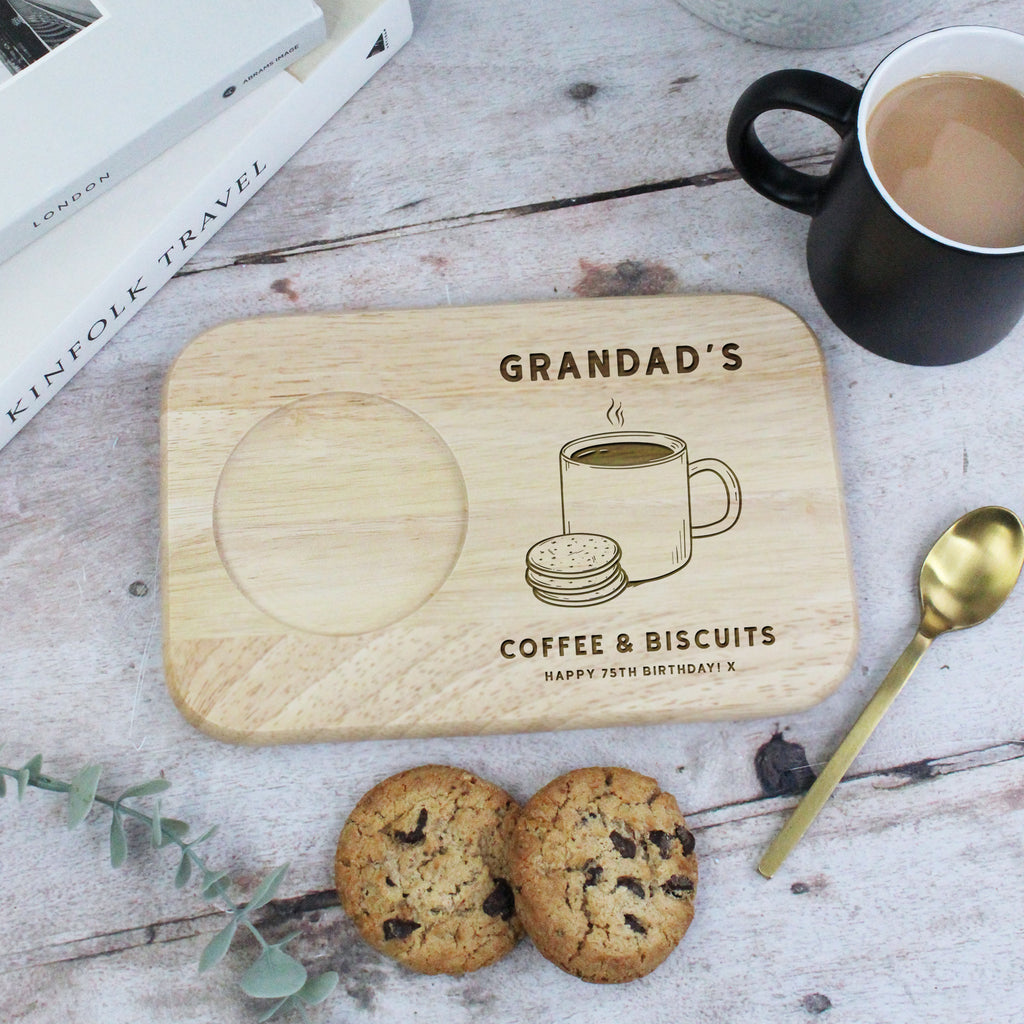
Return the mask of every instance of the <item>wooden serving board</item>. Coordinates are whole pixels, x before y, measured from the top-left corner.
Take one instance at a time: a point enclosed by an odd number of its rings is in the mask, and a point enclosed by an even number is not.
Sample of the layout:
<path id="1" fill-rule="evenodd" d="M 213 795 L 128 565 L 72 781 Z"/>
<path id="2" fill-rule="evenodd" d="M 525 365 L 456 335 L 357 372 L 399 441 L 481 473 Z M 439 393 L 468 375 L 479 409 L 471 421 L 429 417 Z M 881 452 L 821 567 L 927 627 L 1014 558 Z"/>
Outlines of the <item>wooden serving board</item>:
<path id="1" fill-rule="evenodd" d="M 824 698 L 847 673 L 855 653 L 857 620 L 823 360 L 815 337 L 792 311 L 760 297 L 726 295 L 553 301 L 533 304 L 265 318 L 226 324 L 196 338 L 168 373 L 162 413 L 164 653 L 169 690 L 189 721 L 224 740 L 260 743 L 539 730 L 790 713 Z"/>

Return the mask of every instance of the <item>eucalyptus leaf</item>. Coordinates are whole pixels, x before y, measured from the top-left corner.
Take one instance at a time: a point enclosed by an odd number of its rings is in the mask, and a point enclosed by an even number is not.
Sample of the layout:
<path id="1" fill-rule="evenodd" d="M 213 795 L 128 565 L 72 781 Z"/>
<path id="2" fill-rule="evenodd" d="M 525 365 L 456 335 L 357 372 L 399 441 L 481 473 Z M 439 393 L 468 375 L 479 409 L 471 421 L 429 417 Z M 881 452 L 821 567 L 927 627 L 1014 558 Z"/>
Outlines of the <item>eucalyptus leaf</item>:
<path id="1" fill-rule="evenodd" d="M 155 801 L 155 808 L 151 819 L 150 840 L 153 847 L 158 848 L 163 845 L 163 833 L 161 825 L 160 808 L 160 800 Z"/>
<path id="2" fill-rule="evenodd" d="M 180 889 L 186 885 L 191 877 L 192 861 L 187 851 L 183 854 L 175 879 L 175 887 Z"/>
<path id="3" fill-rule="evenodd" d="M 131 786 L 122 793 L 116 802 L 119 804 L 128 799 L 154 795 L 164 792 L 172 785 L 168 780 L 158 778 Z"/>
<path id="4" fill-rule="evenodd" d="M 84 820 L 93 804 L 102 768 L 96 764 L 83 768 L 72 781 L 68 801 L 68 828 L 74 828 Z"/>
<path id="5" fill-rule="evenodd" d="M 240 984 L 245 993 L 255 998 L 283 998 L 294 994 L 301 990 L 307 979 L 307 969 L 298 961 L 278 948 L 272 946 L 266 948 L 259 957 L 247 970 L 243 975 Z"/>
<path id="6" fill-rule="evenodd" d="M 227 952 L 236 933 L 238 922 L 233 916 L 229 923 L 213 937 L 204 949 L 199 962 L 199 972 L 205 972 L 220 962 Z"/>
<path id="7" fill-rule="evenodd" d="M 297 995 L 309 1005 L 316 1005 L 326 1000 L 335 989 L 339 981 L 338 972 L 328 971 L 318 976 L 309 978 Z"/>
<path id="8" fill-rule="evenodd" d="M 110 835 L 110 855 L 111 865 L 116 868 L 122 866 L 127 857 L 128 850 L 126 834 L 120 814 L 116 810 L 112 815 Z"/>
<path id="9" fill-rule="evenodd" d="M 43 759 L 41 754 L 37 754 L 24 765 L 23 770 L 28 770 L 31 781 L 35 781 L 40 777 Z"/>
<path id="10" fill-rule="evenodd" d="M 30 774 L 28 768 L 23 768 L 17 772 L 17 788 L 19 802 L 23 799 L 25 793 L 30 779 Z"/>
<path id="11" fill-rule="evenodd" d="M 219 897 L 225 892 L 230 881 L 229 874 L 227 871 L 216 871 L 204 871 L 202 886 L 202 895 L 205 899 L 210 900 Z"/>
<path id="12" fill-rule="evenodd" d="M 246 906 L 246 910 L 250 912 L 267 904 L 274 898 L 289 868 L 289 864 L 284 864 L 276 869 L 264 879 Z"/>
<path id="13" fill-rule="evenodd" d="M 216 834 L 218 830 L 218 826 L 214 825 L 188 845 L 192 847 L 196 846 L 206 841 Z"/>
<path id="14" fill-rule="evenodd" d="M 6 797 L 6 782 L 4 774 L 0 774 L 0 798 Z"/>
<path id="15" fill-rule="evenodd" d="M 289 1010 L 295 1003 L 294 997 L 289 996 L 276 1003 L 257 1018 L 257 1024 L 263 1024 L 276 1016 L 279 1012 Z"/>
<path id="16" fill-rule="evenodd" d="M 171 836 L 178 839 L 186 835 L 190 827 L 188 823 L 177 819 L 167 818 L 161 819 L 161 827 L 165 836 Z"/>

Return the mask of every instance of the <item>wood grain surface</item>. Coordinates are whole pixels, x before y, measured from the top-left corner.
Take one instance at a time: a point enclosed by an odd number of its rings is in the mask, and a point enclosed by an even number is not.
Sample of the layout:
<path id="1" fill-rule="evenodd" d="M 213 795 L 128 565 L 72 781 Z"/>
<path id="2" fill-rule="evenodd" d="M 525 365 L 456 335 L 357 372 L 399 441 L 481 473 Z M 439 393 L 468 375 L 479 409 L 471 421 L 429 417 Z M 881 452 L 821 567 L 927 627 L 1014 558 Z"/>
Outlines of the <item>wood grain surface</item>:
<path id="1" fill-rule="evenodd" d="M 826 760 L 916 628 L 919 563 L 936 537 L 966 509 L 993 503 L 1024 511 L 1024 325 L 984 357 L 944 369 L 894 365 L 862 351 L 833 327 L 818 306 L 804 270 L 805 218 L 770 204 L 737 180 L 725 153 L 724 128 L 735 99 L 756 76 L 784 67 L 808 67 L 859 84 L 888 50 L 918 31 L 963 22 L 1024 29 L 1019 0 L 943 0 L 899 31 L 852 47 L 794 51 L 749 43 L 704 24 L 672 0 L 516 0 L 500 5 L 416 0 L 414 38 L 0 454 L 0 663 L 3 763 L 19 765 L 40 750 L 52 775 L 71 777 L 85 762 L 105 765 L 99 789 L 112 797 L 137 779 L 166 775 L 165 813 L 219 829 L 207 856 L 248 883 L 287 860 L 292 868 L 263 922 L 275 938 L 299 931 L 295 949 L 313 968 L 339 971 L 340 988 L 310 1019 L 335 1024 L 378 1020 L 695 1024 L 918 1024 L 923 1021 L 1011 1024 L 1024 1020 L 1021 847 L 1024 836 L 1024 599 L 1019 589 L 989 623 L 938 640 L 807 836 L 770 883 L 756 875 L 755 864 L 798 798 L 790 791 Z M 846 508 L 860 631 L 854 666 L 832 695 L 808 710 L 746 718 L 508 734 L 253 747 L 221 743 L 187 723 L 169 695 L 162 661 L 159 422 L 162 388 L 175 359 L 195 336 L 238 318 L 659 295 L 758 294 L 795 310 L 822 343 Z M 695 832 L 702 878 L 694 925 L 678 951 L 650 977 L 629 986 L 586 986 L 554 969 L 526 942 L 492 969 L 459 979 L 414 976 L 361 944 L 330 889 L 336 835 L 360 795 L 386 775 L 425 762 L 460 763 L 525 799 L 560 772 L 582 765 L 618 763 L 653 776 L 676 796 Z M 107 821 L 98 810 L 71 833 L 57 798 L 33 791 L 0 801 L 0 1019 L 25 1024 L 243 1024 L 263 1010 L 235 985 L 256 947 L 246 939 L 213 972 L 197 973 L 199 952 L 225 919 L 192 888 L 174 889 L 175 863 L 132 833 L 132 858 L 119 872 L 109 868 Z M 810 174 L 827 169 L 835 137 L 796 115 L 776 117 L 762 131 L 774 150 Z"/>
<path id="2" fill-rule="evenodd" d="M 856 613 L 823 362 L 815 337 L 792 311 L 759 297 L 661 295 L 240 321 L 208 332 L 187 346 L 167 378 L 163 419 L 164 658 L 171 692 L 190 720 L 223 739 L 263 742 L 506 732 L 799 711 L 825 696 L 846 675 L 856 647 Z M 535 553 L 598 537 L 618 545 L 586 572 Z M 579 460 L 599 437 L 601 459 L 637 442 L 655 445 L 655 461 L 595 465 Z"/>

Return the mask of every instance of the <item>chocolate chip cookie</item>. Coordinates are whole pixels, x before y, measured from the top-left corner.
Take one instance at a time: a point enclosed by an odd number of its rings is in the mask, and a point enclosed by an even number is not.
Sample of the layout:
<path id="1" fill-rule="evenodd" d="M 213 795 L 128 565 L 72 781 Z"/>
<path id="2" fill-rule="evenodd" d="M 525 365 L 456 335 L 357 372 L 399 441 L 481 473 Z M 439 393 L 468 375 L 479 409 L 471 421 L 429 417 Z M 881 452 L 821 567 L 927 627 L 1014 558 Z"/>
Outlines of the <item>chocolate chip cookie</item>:
<path id="1" fill-rule="evenodd" d="M 381 782 L 361 798 L 341 831 L 335 861 L 335 880 L 342 905 L 369 944 L 419 973 L 459 975 L 493 963 L 513 948 L 521 935 L 507 863 L 509 843 L 520 807 L 504 790 L 458 767 L 427 765 L 404 771 Z"/>
<path id="2" fill-rule="evenodd" d="M 518 912 L 527 933 L 542 954 L 565 971 L 590 982 L 623 982 L 644 976 L 662 963 L 679 942 L 692 921 L 698 870 L 693 838 L 673 796 L 662 791 L 654 780 L 627 769 L 594 767 L 569 772 L 540 789 L 521 810 L 512 838 L 511 874 Z"/>

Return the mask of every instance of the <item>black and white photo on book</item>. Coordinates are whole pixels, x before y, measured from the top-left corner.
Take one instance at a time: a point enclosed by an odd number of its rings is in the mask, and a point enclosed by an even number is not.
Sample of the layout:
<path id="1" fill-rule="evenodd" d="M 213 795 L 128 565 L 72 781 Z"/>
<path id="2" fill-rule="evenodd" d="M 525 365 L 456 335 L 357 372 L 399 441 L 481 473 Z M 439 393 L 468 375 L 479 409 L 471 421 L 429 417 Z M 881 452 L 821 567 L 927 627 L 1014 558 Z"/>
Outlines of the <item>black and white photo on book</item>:
<path id="1" fill-rule="evenodd" d="M 97 21 L 104 12 L 90 0 L 60 0 L 56 2 L 40 2 L 36 0 L 0 0 L 0 84 L 32 65 Z"/>
<path id="2" fill-rule="evenodd" d="M 74 215 L 140 167 L 322 43 L 326 35 L 323 11 L 314 0 L 0 0 L 0 119 L 5 141 L 0 147 L 0 258 L 4 261 Z"/>

